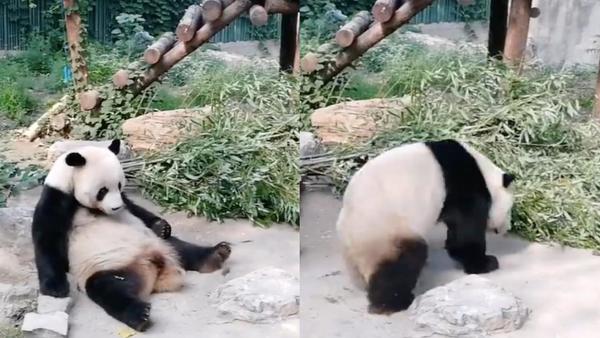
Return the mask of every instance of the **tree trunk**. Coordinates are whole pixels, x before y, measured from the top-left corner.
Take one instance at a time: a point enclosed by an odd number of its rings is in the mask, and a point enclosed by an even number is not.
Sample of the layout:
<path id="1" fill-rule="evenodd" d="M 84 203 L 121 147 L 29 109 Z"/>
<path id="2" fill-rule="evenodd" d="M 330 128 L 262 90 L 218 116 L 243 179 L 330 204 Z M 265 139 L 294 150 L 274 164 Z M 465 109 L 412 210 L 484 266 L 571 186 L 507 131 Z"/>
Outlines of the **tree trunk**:
<path id="1" fill-rule="evenodd" d="M 127 87 L 129 84 L 129 73 L 126 69 L 121 69 L 114 74 L 112 78 L 113 84 L 116 88 L 121 89 Z"/>
<path id="2" fill-rule="evenodd" d="M 358 35 L 362 33 L 368 28 L 372 21 L 371 14 L 367 11 L 362 11 L 357 13 L 352 20 L 345 24 L 336 34 L 335 39 L 338 45 L 344 48 L 350 46 Z"/>
<path id="3" fill-rule="evenodd" d="M 283 14 L 281 24 L 280 53 L 280 70 L 286 72 L 293 72 L 297 67 L 297 55 L 299 50 L 298 46 L 299 34 L 298 26 L 299 22 L 299 13 L 297 12 L 293 14 Z"/>
<path id="4" fill-rule="evenodd" d="M 265 0 L 264 8 L 270 13 L 291 14 L 297 14 L 299 10 L 298 2 L 294 2 L 289 0 Z"/>
<path id="5" fill-rule="evenodd" d="M 184 15 L 180 21 L 176 29 L 176 33 L 177 37 L 180 41 L 186 42 L 192 39 L 194 35 L 198 29 L 202 24 L 202 11 L 200 5 L 191 5 L 186 11 Z"/>
<path id="6" fill-rule="evenodd" d="M 504 59 L 507 64 L 513 67 L 519 68 L 524 60 L 524 56 L 527 44 L 527 40 L 531 11 L 531 0 L 512 0 L 511 2 L 509 22 L 504 52 Z"/>
<path id="7" fill-rule="evenodd" d="M 268 13 L 265 8 L 259 5 L 254 5 L 249 9 L 249 14 L 250 20 L 254 26 L 263 26 L 267 24 L 268 20 Z"/>
<path id="8" fill-rule="evenodd" d="M 488 52 L 488 56 L 491 57 L 500 59 L 504 50 L 506 37 L 508 8 L 508 0 L 491 0 L 489 24 Z"/>
<path id="9" fill-rule="evenodd" d="M 146 49 L 144 55 L 144 59 L 147 63 L 152 65 L 157 63 L 163 55 L 167 52 L 172 48 L 176 41 L 175 35 L 171 32 L 167 32 L 162 35 L 159 39 Z"/>
<path id="10" fill-rule="evenodd" d="M 402 1 L 398 0 L 377 0 L 373 6 L 371 11 L 374 19 L 378 22 L 386 22 L 390 20 L 393 16 L 395 11 L 400 5 Z"/>
<path id="11" fill-rule="evenodd" d="M 88 69 L 83 54 L 83 48 L 81 45 L 81 18 L 77 10 L 78 5 L 76 0 L 64 0 L 63 4 L 66 11 L 65 26 L 66 26 L 67 38 L 75 86 L 77 91 L 83 90 L 88 85 Z"/>
<path id="12" fill-rule="evenodd" d="M 222 16 L 223 10 L 234 2 L 234 0 L 204 0 L 202 3 L 202 13 L 204 21 L 209 22 L 214 21 L 218 19 Z"/>
<path id="13" fill-rule="evenodd" d="M 349 47 L 343 50 L 336 56 L 335 63 L 332 67 L 325 67 L 319 71 L 319 75 L 326 82 L 330 80 L 342 71 L 354 61 L 379 42 L 402 26 L 407 23 L 416 15 L 431 4 L 434 0 L 407 0 L 394 14 L 387 23 L 377 22 L 362 34 L 358 36 L 353 44 Z"/>
<path id="14" fill-rule="evenodd" d="M 79 94 L 78 97 L 80 104 L 82 110 L 89 111 L 93 109 L 97 106 L 100 101 L 100 93 L 96 90 L 89 90 Z"/>

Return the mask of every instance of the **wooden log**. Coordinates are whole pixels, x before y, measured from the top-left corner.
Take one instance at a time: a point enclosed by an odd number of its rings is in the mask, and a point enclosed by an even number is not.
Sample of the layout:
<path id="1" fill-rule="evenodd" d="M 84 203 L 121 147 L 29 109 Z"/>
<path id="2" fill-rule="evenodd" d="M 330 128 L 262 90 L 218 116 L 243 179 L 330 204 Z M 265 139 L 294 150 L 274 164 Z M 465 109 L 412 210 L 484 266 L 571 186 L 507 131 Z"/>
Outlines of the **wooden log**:
<path id="1" fill-rule="evenodd" d="M 377 0 L 373 6 L 372 9 L 373 18 L 378 22 L 386 22 L 390 20 L 393 16 L 396 10 L 402 2 L 401 0 Z"/>
<path id="2" fill-rule="evenodd" d="M 64 113 L 68 107 L 68 103 L 71 95 L 64 95 L 60 100 L 51 107 L 31 125 L 27 129 L 23 134 L 30 142 L 33 141 L 41 136 L 44 130 L 46 130 L 50 123 L 50 121 L 54 116 L 59 115 Z"/>
<path id="3" fill-rule="evenodd" d="M 89 90 L 78 94 L 78 97 L 80 104 L 82 110 L 88 111 L 92 110 L 98 106 L 101 101 L 100 97 L 100 93 L 96 90 Z"/>
<path id="4" fill-rule="evenodd" d="M 343 50 L 337 54 L 333 67 L 324 67 L 320 72 L 320 77 L 326 82 L 330 80 L 338 74 L 367 51 L 378 43 L 383 39 L 411 20 L 416 15 L 431 4 L 434 0 L 407 0 L 396 11 L 391 19 L 386 22 L 376 22 L 368 29 L 356 38 L 355 42 L 349 47 Z"/>
<path id="5" fill-rule="evenodd" d="M 596 99 L 595 104 L 594 115 L 596 118 L 600 118 L 600 62 L 599 64 L 598 71 L 598 75 L 596 85 Z"/>
<path id="6" fill-rule="evenodd" d="M 248 0 L 237 0 L 224 9 L 221 17 L 214 21 L 208 22 L 201 26 L 192 39 L 186 43 L 178 42 L 155 64 L 146 71 L 140 81 L 136 83 L 132 89 L 133 93 L 136 94 L 150 85 L 181 60 L 205 43 L 213 36 L 236 19 L 241 15 L 249 10 L 252 5 L 252 1 Z"/>
<path id="7" fill-rule="evenodd" d="M 270 13 L 289 14 L 294 14 L 298 13 L 299 9 L 298 2 L 287 0 L 265 0 L 264 8 Z"/>
<path id="8" fill-rule="evenodd" d="M 504 53 L 504 60 L 508 65 L 519 68 L 524 60 L 524 56 L 527 44 L 527 38 L 529 29 L 530 15 L 532 0 L 511 0 L 509 23 L 506 39 Z"/>
<path id="9" fill-rule="evenodd" d="M 301 59 L 300 66 L 300 67 L 303 73 L 305 73 L 309 74 L 313 73 L 317 70 L 319 63 L 319 54 L 311 52 L 312 53 L 308 53 Z"/>
<path id="10" fill-rule="evenodd" d="M 76 0 L 65 0 L 62 2 L 67 13 L 65 19 L 65 23 L 71 63 L 75 85 L 77 91 L 83 90 L 83 88 L 87 86 L 89 75 L 87 65 L 85 59 L 82 54 L 83 50 L 81 43 L 81 18 L 79 12 L 77 11 L 78 5 Z"/>
<path id="11" fill-rule="evenodd" d="M 128 86 L 130 80 L 129 71 L 125 70 L 126 69 L 121 69 L 114 74 L 112 78 L 113 84 L 116 88 L 120 89 L 124 88 Z"/>
<path id="12" fill-rule="evenodd" d="M 357 36 L 364 32 L 369 26 L 372 22 L 372 17 L 368 11 L 362 11 L 357 13 L 352 20 L 347 23 L 336 33 L 335 40 L 339 46 L 344 48 L 350 46 L 353 42 Z"/>
<path id="13" fill-rule="evenodd" d="M 186 11 L 179 23 L 176 29 L 176 34 L 177 38 L 181 41 L 186 42 L 192 39 L 194 35 L 202 23 L 202 8 L 198 5 L 191 5 Z"/>
<path id="14" fill-rule="evenodd" d="M 156 64 L 165 53 L 172 48 L 176 41 L 176 36 L 171 32 L 167 32 L 162 35 L 159 39 L 146 49 L 144 56 L 144 60 L 149 64 Z"/>
<path id="15" fill-rule="evenodd" d="M 202 15 L 205 22 L 209 22 L 214 21 L 218 19 L 222 16 L 223 10 L 234 2 L 234 0 L 204 0 L 202 3 Z"/>
<path id="16" fill-rule="evenodd" d="M 281 27 L 280 50 L 280 70 L 284 72 L 294 72 L 294 70 L 298 68 L 299 38 L 299 12 L 291 14 L 282 14 Z"/>
<path id="17" fill-rule="evenodd" d="M 501 58 L 504 49 L 506 37 L 508 8 L 508 0 L 491 0 L 490 11 L 488 45 L 488 56 L 494 58 Z"/>
<path id="18" fill-rule="evenodd" d="M 263 26 L 267 24 L 268 20 L 268 13 L 266 9 L 262 6 L 258 5 L 254 5 L 250 8 L 249 12 L 249 16 L 250 20 L 254 26 Z"/>

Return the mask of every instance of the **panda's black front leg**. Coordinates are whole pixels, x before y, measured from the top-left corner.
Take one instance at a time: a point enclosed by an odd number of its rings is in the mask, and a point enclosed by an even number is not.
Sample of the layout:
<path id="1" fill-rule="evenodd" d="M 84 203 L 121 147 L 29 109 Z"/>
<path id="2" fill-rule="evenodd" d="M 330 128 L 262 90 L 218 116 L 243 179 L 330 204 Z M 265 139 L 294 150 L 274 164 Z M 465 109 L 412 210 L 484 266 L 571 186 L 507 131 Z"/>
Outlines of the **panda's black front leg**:
<path id="1" fill-rule="evenodd" d="M 171 227 L 169 223 L 165 220 L 156 215 L 142 207 L 137 205 L 127 197 L 125 193 L 121 193 L 123 201 L 126 207 L 131 213 L 133 215 L 138 218 L 160 238 L 167 239 L 171 237 Z"/>
<path id="2" fill-rule="evenodd" d="M 66 239 L 55 238 L 55 243 L 50 240 L 43 239 L 38 236 L 34 236 L 35 263 L 37 268 L 39 284 L 41 294 L 60 298 L 69 296 L 69 284 L 67 278 L 68 267 L 67 246 Z"/>
<path id="3" fill-rule="evenodd" d="M 477 217 L 472 215 L 469 217 L 460 217 L 456 219 L 445 220 L 448 228 L 447 232 L 446 249 L 450 257 L 461 263 L 466 274 L 479 274 L 491 272 L 499 268 L 499 264 L 497 258 L 490 255 L 486 255 L 486 241 L 485 237 L 486 221 L 485 217 Z"/>

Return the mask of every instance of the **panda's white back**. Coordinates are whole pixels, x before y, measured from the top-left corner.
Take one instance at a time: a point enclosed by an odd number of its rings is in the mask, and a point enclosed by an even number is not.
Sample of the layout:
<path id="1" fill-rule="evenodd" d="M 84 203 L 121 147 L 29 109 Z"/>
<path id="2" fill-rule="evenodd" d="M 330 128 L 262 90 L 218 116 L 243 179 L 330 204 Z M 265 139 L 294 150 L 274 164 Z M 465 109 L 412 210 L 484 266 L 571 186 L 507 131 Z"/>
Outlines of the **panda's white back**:
<path id="1" fill-rule="evenodd" d="M 395 251 L 395 239 L 417 237 L 423 238 L 430 229 L 436 225 L 445 200 L 445 187 L 443 175 L 440 166 L 427 146 L 421 142 L 401 146 L 384 153 L 366 163 L 352 178 L 344 195 L 342 208 L 337 225 L 339 235 L 346 254 L 353 258 L 361 274 L 366 277 L 372 273 L 373 261 L 378 261 Z"/>

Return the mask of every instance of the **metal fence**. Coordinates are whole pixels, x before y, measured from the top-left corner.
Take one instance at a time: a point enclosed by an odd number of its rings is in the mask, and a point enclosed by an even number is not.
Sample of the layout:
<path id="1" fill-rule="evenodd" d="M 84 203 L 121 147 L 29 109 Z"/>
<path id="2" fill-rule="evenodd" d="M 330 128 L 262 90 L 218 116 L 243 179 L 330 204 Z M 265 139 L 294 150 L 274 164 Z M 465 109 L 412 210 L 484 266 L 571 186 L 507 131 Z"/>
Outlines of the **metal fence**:
<path id="1" fill-rule="evenodd" d="M 20 11 L 26 11 L 27 15 L 21 15 L 18 21 L 8 13 L 16 8 L 23 8 L 23 0 L 6 0 L 0 3 L 0 50 L 8 50 L 21 49 L 25 46 L 27 38 L 32 31 L 43 32 L 47 27 L 43 13 L 57 0 L 41 0 L 35 1 L 36 6 L 32 8 L 25 8 Z M 215 35 L 210 41 L 215 42 L 224 42 L 258 40 L 265 38 L 265 32 L 272 31 L 268 34 L 270 38 L 278 37 L 277 28 L 280 21 L 280 16 L 272 16 L 268 28 L 255 28 L 246 17 L 242 17 L 235 21 L 226 28 Z M 111 42 L 111 24 L 118 13 L 112 13 L 108 5 L 110 0 L 91 0 L 94 4 L 88 18 L 88 35 L 99 42 Z M 417 15 L 411 22 L 415 24 L 422 23 L 447 22 L 456 22 L 461 21 L 457 0 L 436 0 L 432 6 Z M 486 0 L 488 11 L 490 0 Z"/>

